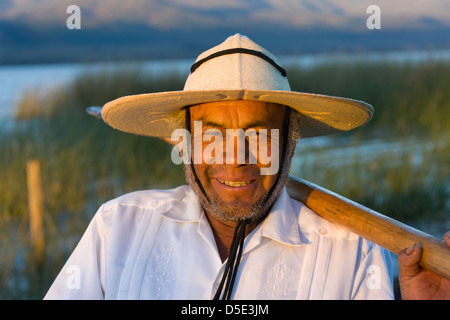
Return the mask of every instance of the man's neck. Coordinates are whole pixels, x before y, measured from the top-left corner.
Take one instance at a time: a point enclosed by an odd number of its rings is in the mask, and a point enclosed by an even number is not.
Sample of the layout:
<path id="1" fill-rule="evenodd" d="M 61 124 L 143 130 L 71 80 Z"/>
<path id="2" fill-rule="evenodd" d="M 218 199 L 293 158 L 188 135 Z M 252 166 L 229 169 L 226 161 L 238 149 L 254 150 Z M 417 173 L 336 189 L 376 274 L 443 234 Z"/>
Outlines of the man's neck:
<path id="1" fill-rule="evenodd" d="M 234 233 L 237 223 L 226 223 L 222 221 L 217 219 L 211 215 L 207 212 L 205 212 L 212 230 L 219 253 L 220 257 L 223 263 L 228 257 L 231 245 L 233 238 Z M 247 227 L 246 232 L 246 236 L 257 227 L 257 225 L 261 222 L 260 220 L 255 222 L 251 222 Z"/>

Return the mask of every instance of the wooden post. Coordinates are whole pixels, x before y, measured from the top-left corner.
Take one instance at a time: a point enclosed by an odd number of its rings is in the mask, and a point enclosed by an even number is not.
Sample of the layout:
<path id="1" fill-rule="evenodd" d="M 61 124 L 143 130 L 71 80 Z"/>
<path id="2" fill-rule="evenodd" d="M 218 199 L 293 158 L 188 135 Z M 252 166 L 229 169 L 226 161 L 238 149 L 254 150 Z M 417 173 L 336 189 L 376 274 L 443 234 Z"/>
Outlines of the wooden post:
<path id="1" fill-rule="evenodd" d="M 43 218 L 42 191 L 41 187 L 40 164 L 39 160 L 35 159 L 27 161 L 27 173 L 28 195 L 29 207 L 30 229 L 30 239 L 34 249 L 34 259 L 38 265 L 42 262 L 44 243 Z"/>

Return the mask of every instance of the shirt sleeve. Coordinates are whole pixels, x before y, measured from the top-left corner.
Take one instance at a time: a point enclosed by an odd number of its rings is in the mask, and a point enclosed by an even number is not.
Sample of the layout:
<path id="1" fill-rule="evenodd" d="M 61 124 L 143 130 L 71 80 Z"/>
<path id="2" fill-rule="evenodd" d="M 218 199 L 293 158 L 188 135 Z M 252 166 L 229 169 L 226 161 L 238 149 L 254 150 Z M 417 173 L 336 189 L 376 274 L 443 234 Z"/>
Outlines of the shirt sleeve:
<path id="1" fill-rule="evenodd" d="M 44 298 L 47 300 L 97 300 L 104 299 L 105 249 L 101 212 L 101 207 L 90 223 L 80 241 L 51 286 Z"/>
<path id="2" fill-rule="evenodd" d="M 393 284 L 392 263 L 390 253 L 383 248 L 370 242 L 366 241 L 369 247 L 369 251 L 365 254 L 361 254 L 361 261 L 355 275 L 352 295 L 352 299 L 357 300 L 390 300 L 394 299 L 393 288 Z"/>

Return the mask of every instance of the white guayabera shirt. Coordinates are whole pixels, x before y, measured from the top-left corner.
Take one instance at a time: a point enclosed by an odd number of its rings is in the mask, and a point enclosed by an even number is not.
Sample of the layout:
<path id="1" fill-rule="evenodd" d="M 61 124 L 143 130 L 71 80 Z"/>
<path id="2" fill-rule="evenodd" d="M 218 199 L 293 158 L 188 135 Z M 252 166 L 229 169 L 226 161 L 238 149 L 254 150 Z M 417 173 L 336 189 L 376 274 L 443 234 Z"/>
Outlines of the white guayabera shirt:
<path id="1" fill-rule="evenodd" d="M 157 190 L 134 192 L 105 203 L 97 212 L 79 243 L 46 295 L 45 299 L 212 299 L 219 285 L 226 263 L 221 261 L 209 223 L 193 190 L 188 185 L 171 190 Z M 232 299 L 393 299 L 391 261 L 387 251 L 343 228 L 323 219 L 300 202 L 290 198 L 284 188 L 267 218 L 245 238 L 244 250 L 233 292 Z"/>

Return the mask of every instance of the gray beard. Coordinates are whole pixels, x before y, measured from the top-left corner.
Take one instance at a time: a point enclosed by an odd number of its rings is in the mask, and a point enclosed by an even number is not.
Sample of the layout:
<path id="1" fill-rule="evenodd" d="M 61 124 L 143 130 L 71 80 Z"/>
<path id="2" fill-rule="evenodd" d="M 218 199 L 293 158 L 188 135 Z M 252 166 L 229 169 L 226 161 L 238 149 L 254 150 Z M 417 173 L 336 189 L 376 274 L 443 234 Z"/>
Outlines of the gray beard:
<path id="1" fill-rule="evenodd" d="M 280 195 L 288 180 L 289 173 L 290 169 L 291 159 L 285 155 L 283 159 L 279 174 L 279 178 L 275 181 L 276 185 L 269 196 L 269 191 L 251 207 L 247 212 L 243 212 L 239 205 L 227 202 L 216 204 L 213 200 L 209 201 L 205 197 L 197 183 L 195 182 L 194 175 L 191 168 L 191 165 L 187 164 L 184 165 L 184 169 L 187 181 L 196 194 L 203 209 L 215 218 L 226 223 L 236 223 L 240 220 L 250 219 L 254 221 L 263 220 L 270 211 L 271 208 Z M 220 207 L 227 207 L 228 211 L 221 210 Z M 211 199 L 209 195 L 207 196 Z"/>

